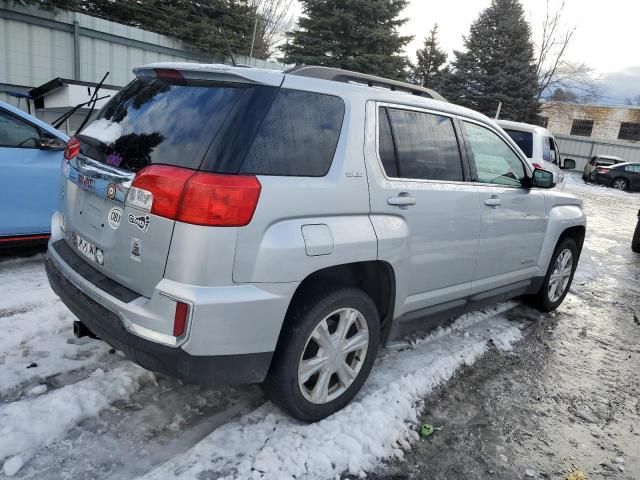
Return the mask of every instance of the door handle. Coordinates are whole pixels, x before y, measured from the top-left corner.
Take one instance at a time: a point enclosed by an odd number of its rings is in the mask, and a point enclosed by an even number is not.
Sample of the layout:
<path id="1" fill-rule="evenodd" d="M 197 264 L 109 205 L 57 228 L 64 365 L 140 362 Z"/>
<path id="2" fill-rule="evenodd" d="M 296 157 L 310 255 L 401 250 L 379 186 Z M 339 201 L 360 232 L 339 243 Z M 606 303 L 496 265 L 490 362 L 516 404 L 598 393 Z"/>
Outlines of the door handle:
<path id="1" fill-rule="evenodd" d="M 501 205 L 502 205 L 502 203 L 501 199 L 495 196 L 493 196 L 485 200 L 485 205 L 493 207 L 497 207 Z"/>
<path id="2" fill-rule="evenodd" d="M 407 192 L 402 192 L 397 196 L 388 198 L 387 201 L 388 205 L 397 206 L 405 210 L 409 206 L 415 205 L 416 201 L 415 197 L 410 196 Z"/>

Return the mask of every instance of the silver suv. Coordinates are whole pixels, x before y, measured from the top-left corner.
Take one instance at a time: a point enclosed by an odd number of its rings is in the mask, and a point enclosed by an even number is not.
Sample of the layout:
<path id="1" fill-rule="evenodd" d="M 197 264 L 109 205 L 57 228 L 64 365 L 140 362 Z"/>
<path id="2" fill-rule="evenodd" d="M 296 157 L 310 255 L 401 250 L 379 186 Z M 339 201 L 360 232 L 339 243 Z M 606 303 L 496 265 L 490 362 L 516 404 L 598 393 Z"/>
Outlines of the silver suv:
<path id="1" fill-rule="evenodd" d="M 567 294 L 583 244 L 586 220 L 578 198 L 552 190 L 552 173 L 533 168 L 514 143 L 494 122 L 482 115 L 446 102 L 433 91 L 393 81 L 330 68 L 300 67 L 284 73 L 220 65 L 154 64 L 135 69 L 136 79 L 113 98 L 88 127 L 68 143 L 63 168 L 63 186 L 58 211 L 54 214 L 46 268 L 52 287 L 80 321 L 74 324 L 75 335 L 100 337 L 145 368 L 201 383 L 262 383 L 270 398 L 299 420 L 316 421 L 344 407 L 362 387 L 372 367 L 380 344 L 415 329 L 424 328 L 497 301 L 522 296 L 545 312 L 557 308 Z"/>

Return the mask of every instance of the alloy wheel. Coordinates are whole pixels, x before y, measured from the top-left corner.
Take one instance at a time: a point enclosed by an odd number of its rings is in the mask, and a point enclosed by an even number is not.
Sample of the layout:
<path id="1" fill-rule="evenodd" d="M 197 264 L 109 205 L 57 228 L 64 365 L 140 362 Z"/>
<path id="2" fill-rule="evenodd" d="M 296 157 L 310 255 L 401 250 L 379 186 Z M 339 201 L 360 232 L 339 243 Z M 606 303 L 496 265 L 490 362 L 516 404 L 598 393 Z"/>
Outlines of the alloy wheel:
<path id="1" fill-rule="evenodd" d="M 369 334 L 367 322 L 361 312 L 353 308 L 341 308 L 329 314 L 318 323 L 307 340 L 298 364 L 298 385 L 305 399 L 314 404 L 326 404 L 341 396 L 356 379 L 364 363 L 369 345 Z"/>
<path id="2" fill-rule="evenodd" d="M 548 284 L 548 295 L 549 299 L 552 303 L 561 298 L 568 286 L 572 271 L 573 265 L 573 255 L 570 249 L 564 249 L 558 256 L 554 265 L 554 269 L 550 276 Z"/>
<path id="3" fill-rule="evenodd" d="M 626 181 L 622 179 L 618 179 L 614 181 L 613 186 L 615 188 L 621 190 L 625 190 L 626 188 Z"/>

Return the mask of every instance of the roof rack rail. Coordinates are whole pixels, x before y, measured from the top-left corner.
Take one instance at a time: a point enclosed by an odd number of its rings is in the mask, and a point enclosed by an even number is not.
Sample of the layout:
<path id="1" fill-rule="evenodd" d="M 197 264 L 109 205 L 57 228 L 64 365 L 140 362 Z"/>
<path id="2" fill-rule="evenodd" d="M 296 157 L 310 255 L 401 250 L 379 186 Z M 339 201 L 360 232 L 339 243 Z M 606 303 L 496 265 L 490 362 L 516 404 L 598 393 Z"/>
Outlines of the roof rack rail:
<path id="1" fill-rule="evenodd" d="M 380 87 L 424 97 L 444 101 L 448 101 L 436 92 L 430 89 L 420 86 L 376 76 L 336 68 L 319 66 L 298 66 L 284 71 L 285 74 L 301 76 L 346 83 L 352 83 L 363 84 L 372 87 Z"/>

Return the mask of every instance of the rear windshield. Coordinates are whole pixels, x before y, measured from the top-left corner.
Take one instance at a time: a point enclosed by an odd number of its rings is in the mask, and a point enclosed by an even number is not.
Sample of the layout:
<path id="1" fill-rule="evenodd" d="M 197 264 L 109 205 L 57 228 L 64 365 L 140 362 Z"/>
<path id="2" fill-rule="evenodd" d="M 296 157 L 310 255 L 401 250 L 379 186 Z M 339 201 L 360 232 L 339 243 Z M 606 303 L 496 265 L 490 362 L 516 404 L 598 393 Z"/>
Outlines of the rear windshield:
<path id="1" fill-rule="evenodd" d="M 150 164 L 163 164 L 220 173 L 238 173 L 295 176 L 323 176 L 328 172 L 335 153 L 344 115 L 344 102 L 338 97 L 310 92 L 255 85 L 198 83 L 177 83 L 171 80 L 138 78 L 116 95 L 99 113 L 95 121 L 79 134 L 83 154 L 108 164 L 134 172 Z"/>
<path id="2" fill-rule="evenodd" d="M 602 165 L 607 166 L 614 165 L 621 162 L 618 161 L 609 159 L 598 159 L 600 160 L 596 160 L 596 165 Z"/>
<path id="3" fill-rule="evenodd" d="M 506 133 L 510 136 L 522 151 L 527 158 L 532 158 L 533 154 L 533 134 L 530 132 L 525 132 L 516 130 L 504 129 Z"/>

